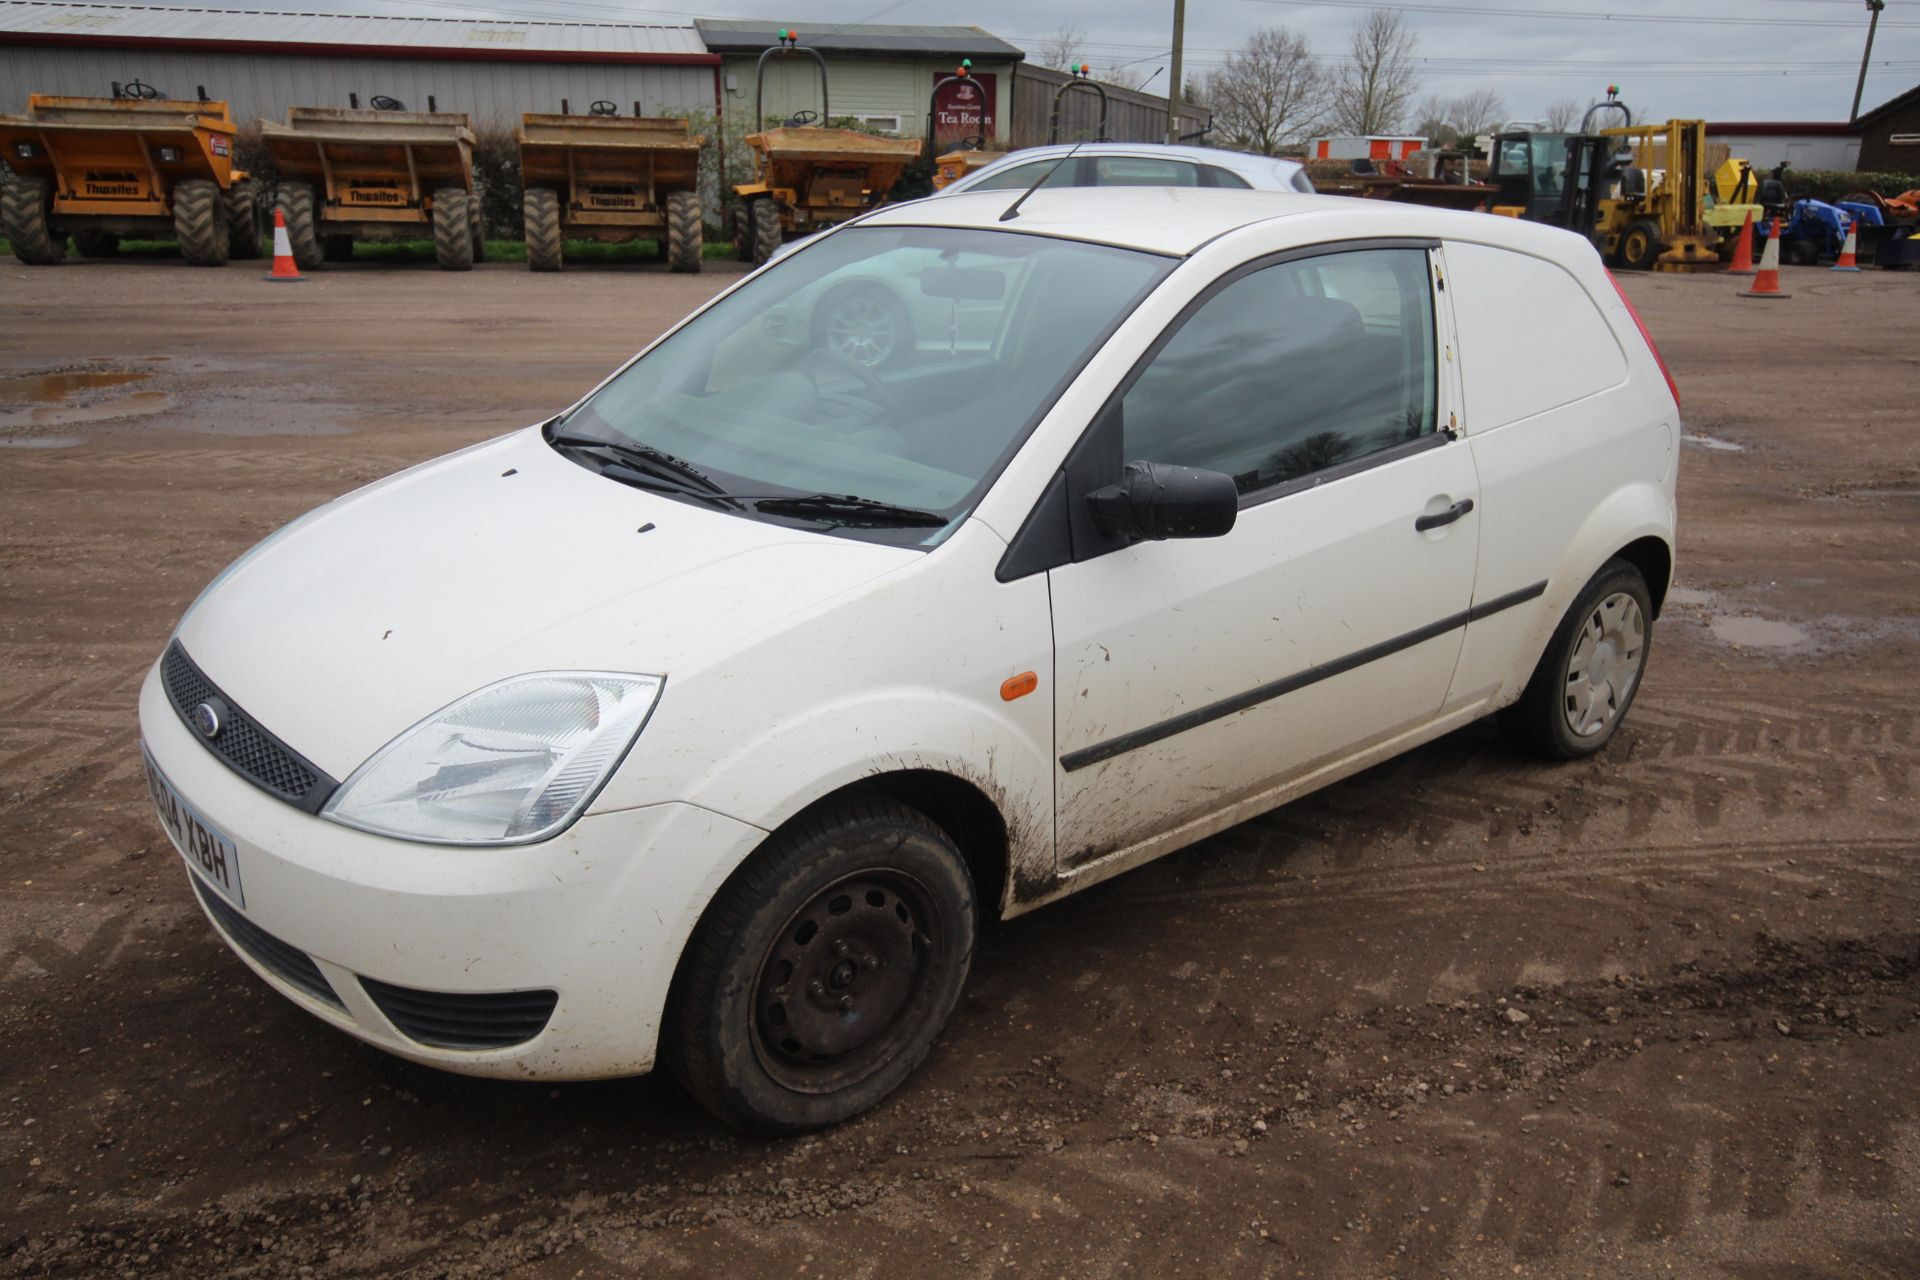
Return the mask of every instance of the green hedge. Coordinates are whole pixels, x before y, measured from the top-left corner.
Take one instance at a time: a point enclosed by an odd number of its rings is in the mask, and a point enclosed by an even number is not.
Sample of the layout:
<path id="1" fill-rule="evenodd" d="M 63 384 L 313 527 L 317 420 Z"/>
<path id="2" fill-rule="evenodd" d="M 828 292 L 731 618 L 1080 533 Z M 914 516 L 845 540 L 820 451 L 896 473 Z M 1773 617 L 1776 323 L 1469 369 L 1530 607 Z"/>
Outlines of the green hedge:
<path id="1" fill-rule="evenodd" d="M 1885 197 L 1891 197 L 1920 188 L 1920 175 L 1911 174 L 1790 169 L 1785 172 L 1784 182 L 1790 195 L 1832 202 L 1854 192 L 1871 190 Z"/>

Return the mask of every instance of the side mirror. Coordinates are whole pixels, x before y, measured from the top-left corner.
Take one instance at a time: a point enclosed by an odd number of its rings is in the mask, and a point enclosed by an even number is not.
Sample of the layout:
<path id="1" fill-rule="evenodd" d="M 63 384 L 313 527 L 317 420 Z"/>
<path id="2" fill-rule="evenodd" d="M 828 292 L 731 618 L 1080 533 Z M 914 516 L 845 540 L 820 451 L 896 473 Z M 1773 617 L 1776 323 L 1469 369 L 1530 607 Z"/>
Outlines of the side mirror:
<path id="1" fill-rule="evenodd" d="M 1096 520 L 1108 534 L 1127 534 L 1140 539 L 1198 538 L 1223 536 L 1232 530 L 1237 517 L 1239 494 L 1234 480 L 1227 474 L 1168 464 L 1138 461 L 1126 464 L 1121 481 L 1087 495 Z"/>

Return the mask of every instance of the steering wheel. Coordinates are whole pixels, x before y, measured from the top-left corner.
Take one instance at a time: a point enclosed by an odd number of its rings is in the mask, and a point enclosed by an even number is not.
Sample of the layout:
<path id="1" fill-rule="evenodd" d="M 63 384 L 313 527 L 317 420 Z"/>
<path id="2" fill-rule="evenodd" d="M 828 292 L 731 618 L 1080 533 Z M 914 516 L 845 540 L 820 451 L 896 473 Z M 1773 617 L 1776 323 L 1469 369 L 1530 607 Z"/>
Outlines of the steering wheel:
<path id="1" fill-rule="evenodd" d="M 374 95 L 369 98 L 369 104 L 372 109 L 382 111 L 402 111 L 406 109 L 404 103 L 397 99 L 386 95 Z"/>
<path id="2" fill-rule="evenodd" d="M 609 100 L 596 100 L 589 105 L 589 116 L 606 117 L 618 116 L 619 111 L 618 104 Z"/>
<path id="3" fill-rule="evenodd" d="M 820 117 L 817 111 L 806 109 L 795 113 L 784 121 L 786 127 L 797 127 L 810 125 L 818 122 Z"/>
<path id="4" fill-rule="evenodd" d="M 958 140 L 959 145 L 963 150 L 972 151 L 984 150 L 986 145 L 986 137 L 982 134 L 975 134 L 963 137 Z"/>
<path id="5" fill-rule="evenodd" d="M 904 410 L 893 389 L 883 383 L 871 369 L 856 362 L 831 346 L 825 344 L 811 349 L 804 363 L 807 376 L 814 386 L 816 394 L 822 394 L 816 356 L 825 355 L 839 368 L 852 372 L 869 394 L 867 398 L 878 407 L 896 417 L 904 417 Z"/>
<path id="6" fill-rule="evenodd" d="M 122 87 L 122 98 L 132 100 L 159 100 L 165 96 L 162 90 L 136 79 L 126 82 Z"/>

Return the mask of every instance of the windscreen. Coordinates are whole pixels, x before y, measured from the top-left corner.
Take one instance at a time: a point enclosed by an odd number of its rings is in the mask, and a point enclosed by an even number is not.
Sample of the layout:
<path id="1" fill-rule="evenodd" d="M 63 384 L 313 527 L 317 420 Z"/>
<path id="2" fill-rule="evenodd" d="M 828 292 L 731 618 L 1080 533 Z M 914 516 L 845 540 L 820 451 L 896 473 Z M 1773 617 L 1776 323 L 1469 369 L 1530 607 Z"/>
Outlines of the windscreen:
<path id="1" fill-rule="evenodd" d="M 592 437 L 660 452 L 741 501 L 717 505 L 747 516 L 821 525 L 846 534 L 905 544 L 931 544 L 965 515 L 1044 411 L 1105 337 L 1175 262 L 1159 255 L 1014 232 L 925 228 L 849 228 L 777 261 L 650 351 L 577 409 L 560 426 L 569 438 Z M 938 517 L 898 528 L 871 517 L 878 502 Z M 803 495 L 855 496 L 868 504 L 866 515 L 799 503 Z"/>

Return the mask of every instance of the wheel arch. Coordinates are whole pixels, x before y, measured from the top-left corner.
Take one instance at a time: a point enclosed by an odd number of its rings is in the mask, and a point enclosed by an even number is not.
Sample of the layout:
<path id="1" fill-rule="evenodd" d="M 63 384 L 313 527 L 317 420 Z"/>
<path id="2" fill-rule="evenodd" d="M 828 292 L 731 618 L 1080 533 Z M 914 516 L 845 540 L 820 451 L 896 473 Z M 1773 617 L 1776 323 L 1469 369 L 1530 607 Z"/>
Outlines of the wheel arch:
<path id="1" fill-rule="evenodd" d="M 1673 551 L 1669 543 L 1658 536 L 1643 535 L 1621 547 L 1611 558 L 1623 559 L 1637 568 L 1646 582 L 1651 600 L 1653 619 L 1659 619 L 1671 581 L 1673 562 Z"/>

